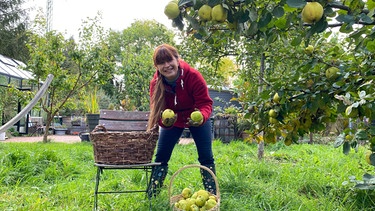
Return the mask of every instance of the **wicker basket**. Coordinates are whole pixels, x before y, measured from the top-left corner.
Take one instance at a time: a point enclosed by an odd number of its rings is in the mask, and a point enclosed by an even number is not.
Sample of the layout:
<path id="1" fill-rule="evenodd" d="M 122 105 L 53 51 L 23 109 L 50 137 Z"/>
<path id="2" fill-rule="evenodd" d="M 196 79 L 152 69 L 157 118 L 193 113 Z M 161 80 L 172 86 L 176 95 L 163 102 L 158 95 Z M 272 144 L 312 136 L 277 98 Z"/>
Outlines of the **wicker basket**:
<path id="1" fill-rule="evenodd" d="M 94 158 L 96 163 L 103 164 L 116 165 L 139 164 L 147 163 L 151 162 L 152 158 L 156 145 L 158 137 L 158 133 L 154 131 L 148 132 L 144 131 L 136 132 L 117 132 L 107 131 L 105 127 L 99 124 L 90 134 L 90 139 L 93 144 Z"/>
<path id="2" fill-rule="evenodd" d="M 204 166 L 195 164 L 191 164 L 193 165 L 188 165 L 181 168 L 174 173 L 171 178 L 169 187 L 168 192 L 170 200 L 170 206 L 174 208 L 172 209 L 175 211 L 180 211 L 182 210 L 177 208 L 173 205 L 181 199 L 183 199 L 183 197 L 181 194 L 175 195 L 172 196 L 172 190 L 173 182 L 176 176 L 182 171 L 189 168 L 201 168 L 209 172 L 214 180 L 216 187 L 216 195 L 212 194 L 209 195 L 215 196 L 217 202 L 216 206 L 206 211 L 219 211 L 220 209 L 220 194 L 218 182 L 216 177 L 214 173 L 208 168 Z"/>

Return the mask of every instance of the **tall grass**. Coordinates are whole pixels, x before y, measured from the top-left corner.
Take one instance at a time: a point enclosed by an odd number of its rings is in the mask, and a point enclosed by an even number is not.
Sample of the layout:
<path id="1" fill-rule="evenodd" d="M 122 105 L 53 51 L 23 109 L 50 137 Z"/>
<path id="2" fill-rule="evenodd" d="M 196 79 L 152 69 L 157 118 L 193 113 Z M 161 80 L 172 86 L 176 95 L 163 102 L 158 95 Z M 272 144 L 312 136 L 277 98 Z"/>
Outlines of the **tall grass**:
<path id="1" fill-rule="evenodd" d="M 257 146 L 237 141 L 225 144 L 215 140 L 214 145 L 214 152 L 221 198 L 221 211 L 274 210 L 375 210 L 375 191 L 356 190 L 353 183 L 344 183 L 352 174 L 360 180 L 364 173 L 374 174 L 374 169 L 367 165 L 364 158 L 364 149 L 360 148 L 358 153 L 353 152 L 348 155 L 344 155 L 341 150 L 329 145 L 313 145 L 303 144 L 286 147 L 282 143 L 266 146 L 265 151 L 265 157 L 261 162 L 257 158 Z M 65 144 L 61 143 L 0 143 L 0 210 L 93 210 L 94 192 L 96 170 L 93 164 L 92 145 L 88 143 Z M 172 190 L 172 195 L 177 194 L 185 187 L 190 187 L 194 190 L 203 189 L 198 169 L 188 169 L 177 175 L 171 187 L 170 182 L 171 175 L 185 165 L 197 163 L 197 156 L 195 144 L 188 145 L 177 145 L 173 153 L 164 187 L 158 197 L 152 200 L 153 210 L 168 210 L 169 201 L 168 189 Z M 144 188 L 147 181 L 142 171 L 118 170 L 105 170 L 100 185 L 100 190 L 118 190 L 140 188 Z M 149 210 L 149 202 L 146 198 L 144 192 L 134 194 L 104 194 L 98 196 L 99 210 Z"/>

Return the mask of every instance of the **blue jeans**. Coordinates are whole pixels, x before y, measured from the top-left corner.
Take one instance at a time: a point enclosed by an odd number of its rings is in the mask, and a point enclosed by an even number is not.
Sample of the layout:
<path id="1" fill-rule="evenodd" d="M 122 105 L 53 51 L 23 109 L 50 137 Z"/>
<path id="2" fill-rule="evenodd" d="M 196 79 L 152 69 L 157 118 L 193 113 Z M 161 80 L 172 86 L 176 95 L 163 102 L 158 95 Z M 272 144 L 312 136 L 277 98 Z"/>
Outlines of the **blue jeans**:
<path id="1" fill-rule="evenodd" d="M 208 121 L 199 127 L 188 127 L 194 140 L 197 149 L 198 155 L 198 160 L 201 165 L 207 165 L 214 164 L 214 161 L 212 149 L 212 144 L 211 123 L 209 119 Z M 160 128 L 156 155 L 155 162 L 161 162 L 161 165 L 168 165 L 168 161 L 170 160 L 173 150 L 175 146 L 178 142 L 184 129 L 185 128 L 174 127 L 170 128 Z"/>

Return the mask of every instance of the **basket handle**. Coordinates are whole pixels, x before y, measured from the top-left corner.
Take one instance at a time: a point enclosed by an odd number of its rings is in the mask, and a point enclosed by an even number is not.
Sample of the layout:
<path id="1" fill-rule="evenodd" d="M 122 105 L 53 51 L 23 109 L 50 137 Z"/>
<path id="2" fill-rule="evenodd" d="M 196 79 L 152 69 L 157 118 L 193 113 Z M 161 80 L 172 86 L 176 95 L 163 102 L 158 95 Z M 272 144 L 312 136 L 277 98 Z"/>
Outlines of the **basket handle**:
<path id="1" fill-rule="evenodd" d="M 217 178 L 213 172 L 213 171 L 206 167 L 206 166 L 195 164 L 190 164 L 192 165 L 187 165 L 183 167 L 178 170 L 171 176 L 170 183 L 168 190 L 169 199 L 171 197 L 172 193 L 172 185 L 175 178 L 180 172 L 186 169 L 191 168 L 201 168 L 205 170 L 210 173 L 212 177 L 214 180 L 216 188 L 216 195 L 219 200 L 220 198 L 220 194 L 219 187 L 218 183 Z"/>
<path id="2" fill-rule="evenodd" d="M 100 131 L 107 132 L 107 129 L 103 126 L 105 125 L 99 125 L 95 126 L 95 127 L 92 132 L 96 132 Z"/>

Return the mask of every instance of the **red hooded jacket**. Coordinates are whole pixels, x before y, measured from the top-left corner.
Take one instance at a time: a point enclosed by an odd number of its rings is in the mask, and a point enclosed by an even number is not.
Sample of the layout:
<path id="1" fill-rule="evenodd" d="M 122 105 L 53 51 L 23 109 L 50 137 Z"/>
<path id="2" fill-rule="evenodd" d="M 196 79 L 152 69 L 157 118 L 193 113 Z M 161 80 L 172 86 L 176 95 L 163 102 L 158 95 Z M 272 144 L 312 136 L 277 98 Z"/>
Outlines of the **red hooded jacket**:
<path id="1" fill-rule="evenodd" d="M 187 123 L 191 113 L 197 108 L 203 115 L 205 123 L 209 119 L 212 112 L 212 108 L 213 100 L 210 98 L 206 82 L 203 77 L 199 71 L 191 67 L 184 60 L 179 60 L 180 71 L 180 75 L 176 81 L 176 86 L 174 92 L 170 85 L 164 83 L 166 91 L 165 95 L 166 107 L 165 109 L 172 109 L 177 115 L 177 119 L 174 126 L 184 128 L 189 126 Z M 157 70 L 153 78 L 150 83 L 150 96 L 152 96 L 158 77 L 159 72 Z M 163 126 L 160 118 L 159 123 L 162 127 Z"/>

